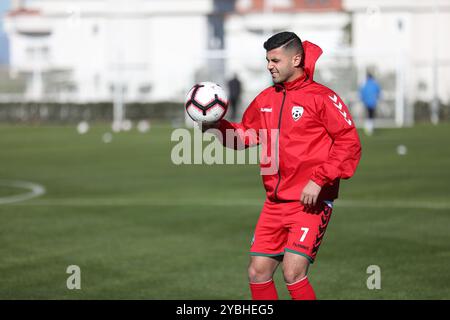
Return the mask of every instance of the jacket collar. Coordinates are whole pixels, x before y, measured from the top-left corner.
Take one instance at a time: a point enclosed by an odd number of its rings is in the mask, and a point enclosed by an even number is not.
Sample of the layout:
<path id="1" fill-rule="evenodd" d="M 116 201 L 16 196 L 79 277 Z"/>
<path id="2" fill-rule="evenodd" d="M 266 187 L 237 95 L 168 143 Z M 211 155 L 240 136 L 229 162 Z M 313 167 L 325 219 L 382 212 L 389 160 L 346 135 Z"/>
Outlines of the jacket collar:
<path id="1" fill-rule="evenodd" d="M 276 84 L 275 88 L 277 91 L 285 89 L 286 90 L 292 90 L 299 89 L 311 83 L 313 80 L 315 65 L 318 59 L 321 55 L 323 51 L 320 47 L 308 41 L 303 41 L 304 57 L 304 74 L 296 79 L 290 82 L 285 82 L 281 84 Z"/>
<path id="2" fill-rule="evenodd" d="M 305 71 L 302 76 L 299 77 L 294 80 L 289 82 L 285 82 L 281 85 L 284 89 L 288 91 L 292 90 L 299 89 L 311 83 L 311 79 L 310 78 Z"/>

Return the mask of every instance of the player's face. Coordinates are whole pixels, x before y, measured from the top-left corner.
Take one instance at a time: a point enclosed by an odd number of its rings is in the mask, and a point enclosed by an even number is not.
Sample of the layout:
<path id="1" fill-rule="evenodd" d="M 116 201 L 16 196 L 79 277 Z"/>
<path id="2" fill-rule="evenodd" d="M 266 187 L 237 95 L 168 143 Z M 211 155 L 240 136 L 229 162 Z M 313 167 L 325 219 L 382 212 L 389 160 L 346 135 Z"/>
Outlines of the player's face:
<path id="1" fill-rule="evenodd" d="M 295 80 L 298 74 L 297 74 L 299 62 L 299 57 L 296 55 L 282 48 L 275 48 L 275 49 L 268 51 L 266 55 L 267 64 L 267 68 L 271 74 L 273 82 L 276 83 L 289 82 Z"/>

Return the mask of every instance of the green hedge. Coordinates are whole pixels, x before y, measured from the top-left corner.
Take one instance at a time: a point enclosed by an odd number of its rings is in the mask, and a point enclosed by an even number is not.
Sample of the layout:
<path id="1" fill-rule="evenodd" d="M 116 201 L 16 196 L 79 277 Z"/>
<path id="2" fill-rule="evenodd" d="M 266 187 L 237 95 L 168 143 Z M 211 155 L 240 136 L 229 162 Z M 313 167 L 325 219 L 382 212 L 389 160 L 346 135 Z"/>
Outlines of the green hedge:
<path id="1" fill-rule="evenodd" d="M 431 108 L 431 103 L 429 102 L 421 101 L 417 101 L 413 104 L 414 110 L 414 118 L 416 122 L 430 122 Z M 443 104 L 441 101 L 439 104 L 439 117 L 440 121 L 449 121 L 450 119 L 450 104 Z"/>
<path id="2" fill-rule="evenodd" d="M 65 104 L 53 103 L 0 103 L 0 122 L 16 123 L 43 122 L 75 123 L 81 121 L 112 121 L 113 117 L 113 107 L 112 103 L 106 102 L 104 103 L 74 104 L 72 103 Z M 126 104 L 125 109 L 126 118 L 132 120 L 145 119 L 172 120 L 180 120 L 184 118 L 184 109 L 182 103 L 164 102 L 159 103 L 138 103 Z"/>
<path id="3" fill-rule="evenodd" d="M 0 122 L 7 123 L 76 123 L 80 121 L 112 121 L 113 117 L 113 105 L 109 102 L 102 103 L 77 104 L 71 103 L 66 104 L 54 103 L 0 103 Z M 182 103 L 166 102 L 158 103 L 136 103 L 126 104 L 125 111 L 126 118 L 132 120 L 146 119 L 157 120 L 183 121 L 184 117 L 184 109 Z M 429 122 L 431 103 L 422 101 L 417 101 L 413 103 L 414 111 L 414 118 L 416 122 Z M 440 121 L 450 121 L 450 104 L 446 104 L 440 103 L 439 114 Z"/>

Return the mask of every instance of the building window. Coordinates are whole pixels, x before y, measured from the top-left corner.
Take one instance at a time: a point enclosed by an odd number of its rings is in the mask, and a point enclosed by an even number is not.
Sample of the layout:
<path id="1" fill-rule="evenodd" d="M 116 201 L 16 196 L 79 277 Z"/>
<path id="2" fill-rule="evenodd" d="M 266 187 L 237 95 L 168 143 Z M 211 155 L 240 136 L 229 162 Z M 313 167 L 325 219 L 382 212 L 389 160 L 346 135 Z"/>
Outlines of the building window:
<path id="1" fill-rule="evenodd" d="M 26 53 L 27 59 L 34 60 L 35 58 L 35 48 L 33 47 L 27 47 L 26 49 Z"/>
<path id="2" fill-rule="evenodd" d="M 49 60 L 49 55 L 50 57 L 49 52 L 50 52 L 48 47 L 46 46 L 42 46 L 44 47 L 41 47 L 40 53 L 42 61 L 43 60 Z"/>

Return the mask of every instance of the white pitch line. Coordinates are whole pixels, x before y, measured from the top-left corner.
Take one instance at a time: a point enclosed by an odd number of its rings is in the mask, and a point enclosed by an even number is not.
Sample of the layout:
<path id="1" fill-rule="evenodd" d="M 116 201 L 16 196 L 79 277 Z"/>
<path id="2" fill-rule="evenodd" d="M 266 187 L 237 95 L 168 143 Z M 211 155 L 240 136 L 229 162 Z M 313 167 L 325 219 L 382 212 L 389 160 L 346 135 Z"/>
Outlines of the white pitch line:
<path id="1" fill-rule="evenodd" d="M 22 202 L 33 198 L 38 197 L 46 193 L 46 188 L 41 185 L 35 183 L 24 181 L 18 181 L 0 180 L 0 186 L 4 186 L 9 187 L 29 190 L 29 192 L 24 193 L 16 195 L 8 196 L 4 197 L 0 197 L 0 204 L 8 204 Z"/>
<path id="2" fill-rule="evenodd" d="M 160 199 L 162 198 L 152 199 L 108 198 L 61 198 L 57 199 L 48 199 L 29 201 L 25 203 L 17 203 L 17 205 L 36 206 L 65 206 L 82 207 L 91 206 L 95 207 L 102 206 L 184 206 L 188 205 L 205 206 L 220 206 L 224 207 L 243 206 L 253 206 L 262 207 L 264 199 L 240 199 L 236 200 L 214 199 Z M 336 200 L 334 208 L 388 208 L 411 209 L 450 210 L 450 202 L 422 201 L 398 200 Z"/>

